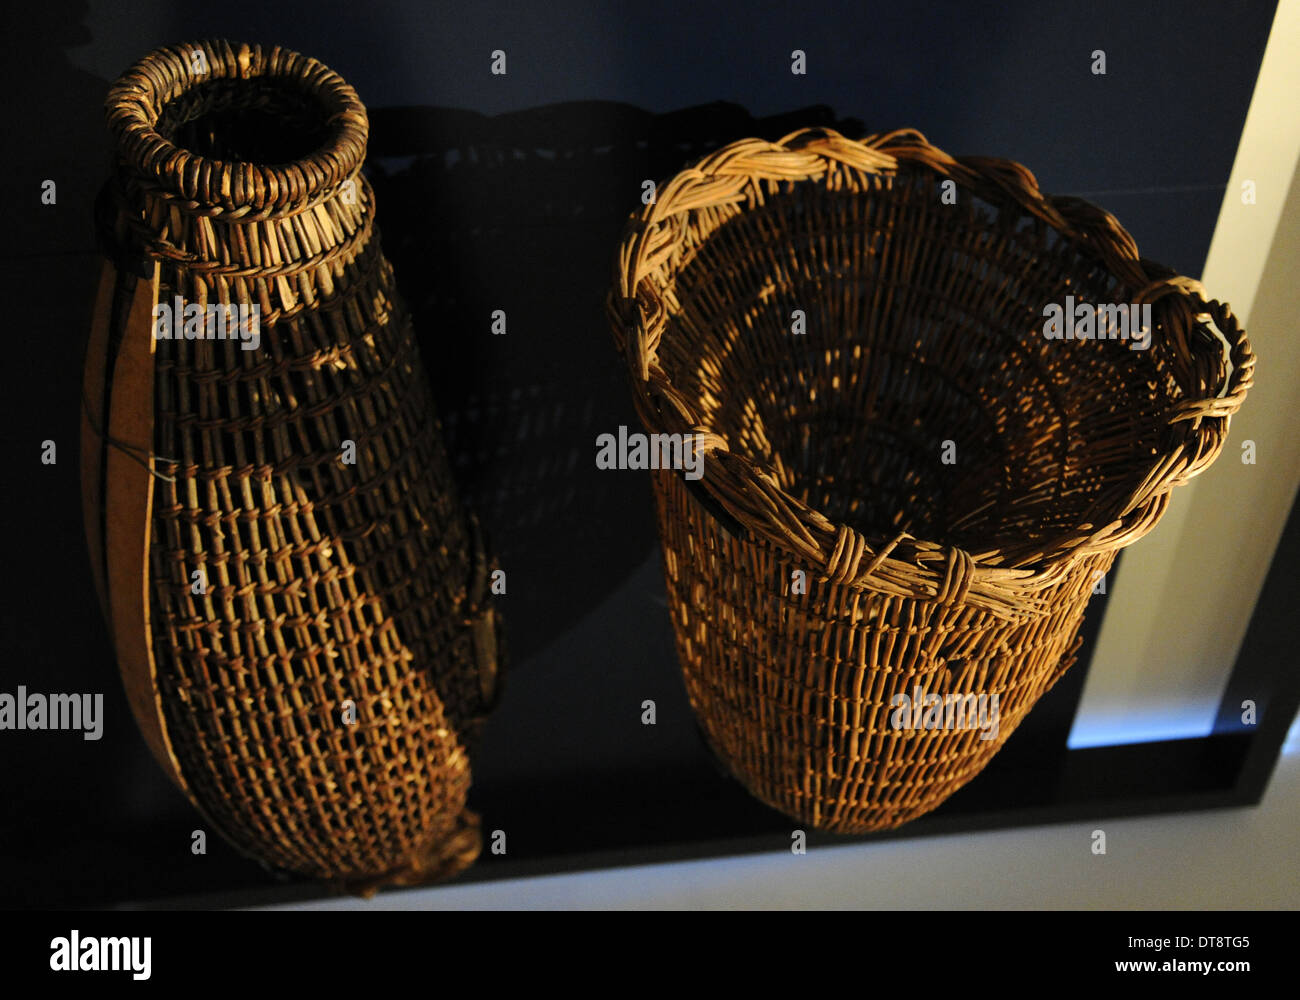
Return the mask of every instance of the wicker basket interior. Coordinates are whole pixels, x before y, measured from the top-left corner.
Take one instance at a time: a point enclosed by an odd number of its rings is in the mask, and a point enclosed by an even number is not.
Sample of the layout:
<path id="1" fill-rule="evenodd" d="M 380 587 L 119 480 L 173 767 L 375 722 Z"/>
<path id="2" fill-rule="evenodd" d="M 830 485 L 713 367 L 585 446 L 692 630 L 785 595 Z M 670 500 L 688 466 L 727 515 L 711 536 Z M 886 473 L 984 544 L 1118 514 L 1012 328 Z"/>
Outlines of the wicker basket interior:
<path id="1" fill-rule="evenodd" d="M 760 205 L 682 213 L 682 258 L 662 292 L 669 316 L 657 357 L 672 385 L 695 403 L 703 426 L 727 439 L 728 447 L 767 468 L 784 491 L 835 522 L 849 524 L 877 546 L 901 531 L 1008 565 L 1062 532 L 1079 528 L 1102 497 L 1133 489 L 1156 461 L 1160 419 L 1178 386 L 1164 366 L 1158 333 L 1147 350 L 1133 350 L 1129 341 L 1060 341 L 1043 337 L 1044 306 L 1053 302 L 1127 303 L 1133 296 L 1082 247 L 1013 205 L 997 206 L 963 193 L 955 206 L 940 203 L 933 172 L 905 163 L 895 175 L 859 175 L 857 190 L 833 189 L 819 180 L 788 182 Z M 802 310 L 805 333 L 794 333 L 796 310 Z"/>

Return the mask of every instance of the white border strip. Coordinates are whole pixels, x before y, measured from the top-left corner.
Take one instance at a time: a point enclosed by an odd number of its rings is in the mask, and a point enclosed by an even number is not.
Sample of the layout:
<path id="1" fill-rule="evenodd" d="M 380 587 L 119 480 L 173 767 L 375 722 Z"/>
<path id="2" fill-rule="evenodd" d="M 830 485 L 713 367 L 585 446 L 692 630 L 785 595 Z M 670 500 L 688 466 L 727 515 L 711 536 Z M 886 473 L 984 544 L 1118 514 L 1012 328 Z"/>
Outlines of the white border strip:
<path id="1" fill-rule="evenodd" d="M 1280 0 L 1205 267 L 1203 282 L 1212 297 L 1231 304 L 1259 358 L 1254 386 L 1232 424 L 1229 439 L 1217 463 L 1186 487 L 1175 490 L 1168 512 L 1156 529 L 1129 549 L 1107 589 L 1105 618 L 1068 745 L 1078 747 L 1208 735 L 1300 480 L 1300 334 L 1300 18 L 1300 0 Z M 1243 443 L 1254 441 L 1257 464 L 1243 464 Z M 1255 204 L 1243 203 L 1244 184 L 1254 183 Z"/>

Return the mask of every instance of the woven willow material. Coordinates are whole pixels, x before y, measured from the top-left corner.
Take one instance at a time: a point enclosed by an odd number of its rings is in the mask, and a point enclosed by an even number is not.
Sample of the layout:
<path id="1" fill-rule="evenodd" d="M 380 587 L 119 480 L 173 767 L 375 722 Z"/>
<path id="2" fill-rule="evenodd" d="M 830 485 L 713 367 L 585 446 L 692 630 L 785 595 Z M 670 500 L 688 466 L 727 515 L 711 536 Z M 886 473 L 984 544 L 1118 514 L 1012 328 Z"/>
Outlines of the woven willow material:
<path id="1" fill-rule="evenodd" d="M 496 625 L 484 601 L 488 568 L 472 524 L 458 504 L 410 322 L 374 227 L 373 193 L 360 171 L 366 150 L 367 116 L 353 89 L 320 62 L 283 49 L 207 42 L 154 51 L 114 83 L 106 106 L 117 152 L 115 174 L 101 201 L 101 234 L 114 262 L 100 304 L 112 316 L 107 345 L 87 356 L 87 521 L 116 645 L 135 713 L 160 760 L 210 822 L 242 850 L 266 863 L 361 887 L 447 876 L 473 861 L 479 850 L 477 819 L 465 809 L 474 739 L 494 694 Z M 128 314 L 156 274 L 158 302 L 260 306 L 260 347 L 247 351 L 239 340 L 154 339 L 148 365 L 148 336 Z M 149 468 L 147 505 L 123 509 L 115 469 L 130 470 L 125 454 Z M 113 540 L 130 534 L 133 518 L 147 530 L 148 569 Z M 145 628 L 136 629 L 125 607 L 146 574 Z M 139 392 L 153 404 L 133 421 L 120 417 Z M 112 433 L 122 426 L 143 427 L 138 441 Z"/>
<path id="2" fill-rule="evenodd" d="M 650 433 L 693 435 L 704 458 L 702 481 L 664 470 L 653 474 L 671 613 L 689 697 L 715 752 L 756 796 L 801 822 L 829 831 L 859 832 L 896 826 L 932 809 L 980 771 L 1039 698 L 1073 662 L 1084 606 L 1118 550 L 1150 531 L 1166 509 L 1170 492 L 1211 464 L 1251 383 L 1255 357 L 1227 306 L 1207 300 L 1199 284 L 1143 259 L 1114 217 L 1078 199 L 1044 197 L 1027 169 L 1003 160 L 950 157 L 910 130 L 851 141 L 830 130 L 804 130 L 774 144 L 750 139 L 729 145 L 659 188 L 655 202 L 633 218 L 620 249 L 609 309 L 615 336 L 629 366 L 639 416 Z M 1054 340 L 1044 336 L 1044 306 L 1075 302 L 1150 304 L 1154 330 L 1146 351 L 1121 340 Z M 929 719 L 902 711 L 919 693 L 955 702 Z M 976 707 L 966 696 L 986 698 L 983 724 L 962 714 Z M 956 204 L 944 202 L 945 180 L 955 181 Z"/>

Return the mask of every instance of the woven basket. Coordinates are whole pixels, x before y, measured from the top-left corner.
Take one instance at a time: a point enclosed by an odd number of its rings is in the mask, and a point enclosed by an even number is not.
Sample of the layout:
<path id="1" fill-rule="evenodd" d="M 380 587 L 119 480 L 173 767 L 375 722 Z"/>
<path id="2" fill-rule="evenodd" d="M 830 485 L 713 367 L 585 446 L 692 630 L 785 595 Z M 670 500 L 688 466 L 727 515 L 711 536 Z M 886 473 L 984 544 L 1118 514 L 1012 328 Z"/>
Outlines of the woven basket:
<path id="1" fill-rule="evenodd" d="M 498 626 L 486 596 L 490 567 L 473 525 L 456 498 L 425 373 L 375 228 L 372 191 L 360 172 L 366 151 L 367 116 L 353 89 L 320 62 L 290 51 L 216 41 L 158 49 L 127 71 L 110 90 L 106 109 L 116 148 L 115 169 L 98 205 L 100 237 L 107 256 L 86 363 L 82 482 L 90 552 L 132 710 L 155 757 L 211 824 L 241 850 L 265 863 L 361 889 L 449 876 L 474 860 L 481 845 L 475 816 L 465 808 L 474 739 L 496 690 Z M 188 306 L 257 306 L 259 332 L 221 325 L 168 326 L 156 306 Z"/>
<path id="2" fill-rule="evenodd" d="M 1251 382 L 1255 357 L 1227 306 L 1207 299 L 1200 284 L 1140 258 L 1132 239 L 1109 214 L 1079 199 L 1044 197 L 1027 169 L 1005 160 L 950 157 L 910 129 L 851 141 L 830 130 L 803 130 L 775 144 L 750 139 L 729 145 L 659 187 L 655 201 L 632 219 L 619 251 L 608 311 L 647 434 L 683 435 L 702 455 L 702 479 L 664 470 L 653 475 L 672 620 L 689 697 L 715 753 L 757 797 L 805 825 L 846 834 L 894 827 L 933 809 L 982 769 L 1037 700 L 1073 663 L 1084 606 L 1118 551 L 1151 530 L 1166 509 L 1170 492 L 1213 462 Z M 1150 304 L 1152 339 L 1059 340 L 1044 335 L 1048 305 Z"/>

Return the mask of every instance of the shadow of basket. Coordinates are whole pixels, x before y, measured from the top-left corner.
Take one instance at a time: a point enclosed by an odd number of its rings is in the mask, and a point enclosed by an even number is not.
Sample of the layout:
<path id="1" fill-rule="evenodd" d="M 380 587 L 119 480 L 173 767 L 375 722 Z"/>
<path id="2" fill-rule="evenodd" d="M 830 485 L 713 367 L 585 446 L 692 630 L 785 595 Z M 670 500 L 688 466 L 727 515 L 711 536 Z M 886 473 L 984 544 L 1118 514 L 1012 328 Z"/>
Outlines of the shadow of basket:
<path id="1" fill-rule="evenodd" d="M 596 436 L 635 422 L 617 362 L 605 348 L 604 296 L 609 274 L 608 254 L 645 182 L 668 178 L 686 160 L 731 139 L 750 134 L 780 136 L 798 121 L 861 129 L 821 106 L 759 120 L 733 104 L 711 104 L 660 115 L 615 102 L 572 102 L 491 117 L 467 111 L 429 107 L 376 109 L 371 115 L 370 172 L 385 219 L 385 246 L 409 299 L 440 409 L 453 470 L 466 502 L 480 513 L 511 584 L 528 597 L 510 606 L 511 649 L 522 661 L 587 615 L 653 551 L 657 539 L 643 479 L 599 471 L 594 462 Z"/>

